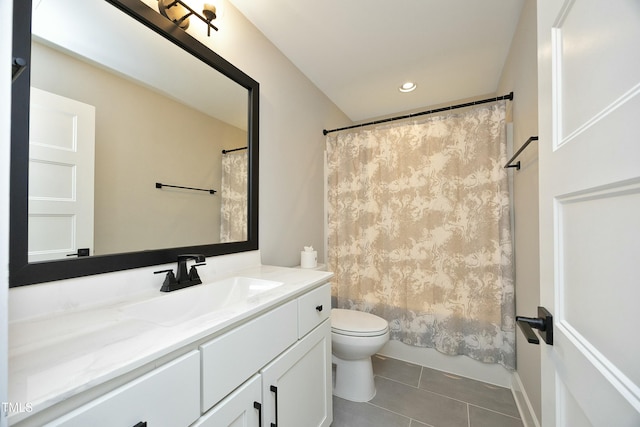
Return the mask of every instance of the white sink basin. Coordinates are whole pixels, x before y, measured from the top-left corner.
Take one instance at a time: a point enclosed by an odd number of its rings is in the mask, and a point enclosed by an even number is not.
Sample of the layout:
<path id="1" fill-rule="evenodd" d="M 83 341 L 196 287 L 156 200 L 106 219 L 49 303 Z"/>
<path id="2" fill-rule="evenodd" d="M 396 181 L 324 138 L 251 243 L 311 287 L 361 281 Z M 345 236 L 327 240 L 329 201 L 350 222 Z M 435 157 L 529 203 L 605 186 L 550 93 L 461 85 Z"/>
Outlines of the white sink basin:
<path id="1" fill-rule="evenodd" d="M 180 322 L 185 321 L 216 311 L 231 307 L 237 304 L 245 302 L 250 298 L 281 286 L 282 282 L 238 276 L 214 282 L 192 286 L 187 288 L 167 293 L 158 292 L 158 296 L 151 299 L 129 305 L 122 308 L 123 312 L 130 317 L 163 325 L 173 325 Z"/>

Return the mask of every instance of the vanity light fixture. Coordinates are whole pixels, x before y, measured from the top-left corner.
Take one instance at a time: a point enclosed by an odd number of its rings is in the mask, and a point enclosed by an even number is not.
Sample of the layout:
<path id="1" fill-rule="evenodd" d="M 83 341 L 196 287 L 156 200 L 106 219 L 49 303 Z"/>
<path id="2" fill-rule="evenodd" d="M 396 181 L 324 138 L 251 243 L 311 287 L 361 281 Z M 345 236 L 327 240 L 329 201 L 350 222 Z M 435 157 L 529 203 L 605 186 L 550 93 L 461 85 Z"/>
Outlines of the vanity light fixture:
<path id="1" fill-rule="evenodd" d="M 217 32 L 219 29 L 210 22 L 216 18 L 216 7 L 213 5 L 205 2 L 202 7 L 202 14 L 198 13 L 183 0 L 158 0 L 158 9 L 161 14 L 173 22 L 181 28 L 186 30 L 189 25 L 189 18 L 192 14 L 207 24 L 207 36 L 210 36 L 210 31 L 212 27 Z"/>
<path id="2" fill-rule="evenodd" d="M 417 85 L 413 82 L 407 81 L 409 82 L 406 82 L 399 87 L 399 91 L 405 93 L 410 92 L 416 89 Z"/>

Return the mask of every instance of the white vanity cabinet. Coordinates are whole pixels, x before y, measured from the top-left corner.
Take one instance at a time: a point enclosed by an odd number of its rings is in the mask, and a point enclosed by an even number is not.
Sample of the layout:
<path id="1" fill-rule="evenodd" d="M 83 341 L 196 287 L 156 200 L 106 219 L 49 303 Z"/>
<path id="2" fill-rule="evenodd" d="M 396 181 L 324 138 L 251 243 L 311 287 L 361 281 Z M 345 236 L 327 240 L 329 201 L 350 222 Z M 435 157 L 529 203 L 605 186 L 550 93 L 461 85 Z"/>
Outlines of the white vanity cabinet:
<path id="1" fill-rule="evenodd" d="M 330 284 L 326 284 L 298 298 L 298 331 L 299 341 L 261 370 L 263 403 L 262 408 L 263 422 L 262 427 L 294 427 L 298 426 L 321 427 L 328 427 L 333 420 L 332 407 L 331 335 L 330 314 Z"/>
<path id="2" fill-rule="evenodd" d="M 202 373 L 202 412 L 206 412 L 210 408 L 290 346 L 297 340 L 297 302 L 294 300 L 272 310 L 200 346 Z"/>
<path id="3" fill-rule="evenodd" d="M 332 421 L 330 308 L 330 285 L 326 284 L 202 346 L 203 390 L 203 407 L 204 411 L 217 398 L 233 389 L 232 380 L 236 381 L 236 387 L 255 366 L 255 360 L 263 361 L 268 356 L 269 360 L 252 372 L 260 372 L 205 414 L 196 426 L 258 426 L 261 418 L 262 427 L 328 427 Z M 274 344 L 281 346 L 288 339 L 292 345 L 274 355 Z M 254 389 L 259 379 L 262 391 L 260 401 Z M 288 319 L 286 323 L 276 324 L 274 319 Z M 217 387 L 221 382 L 225 387 Z"/>
<path id="4" fill-rule="evenodd" d="M 50 423 L 46 426 L 81 427 L 112 427 L 116 426 L 129 427 L 139 426 L 158 427 L 188 426 L 200 416 L 199 400 L 200 388 L 200 356 L 198 351 L 193 351 L 176 359 L 85 405 Z"/>
<path id="5" fill-rule="evenodd" d="M 330 304 L 330 284 L 325 283 L 306 292 L 293 290 L 291 296 L 241 321 L 224 326 L 207 340 L 207 336 L 197 338 L 174 351 L 185 354 L 158 366 L 134 379 L 79 407 L 74 406 L 73 401 L 61 402 L 55 413 L 67 413 L 50 421 L 55 416 L 53 412 L 44 412 L 19 421 L 16 426 L 40 426 L 45 424 L 37 420 L 49 421 L 45 426 L 83 427 L 87 426 L 122 427 L 222 427 L 226 426 L 267 427 L 313 427 L 328 426 L 332 423 Z"/>
<path id="6" fill-rule="evenodd" d="M 278 426 L 276 427 L 317 426 L 328 427 L 332 421 L 331 352 L 330 339 L 330 320 L 325 320 L 322 324 L 267 366 L 262 370 L 263 420 L 262 427 Z"/>

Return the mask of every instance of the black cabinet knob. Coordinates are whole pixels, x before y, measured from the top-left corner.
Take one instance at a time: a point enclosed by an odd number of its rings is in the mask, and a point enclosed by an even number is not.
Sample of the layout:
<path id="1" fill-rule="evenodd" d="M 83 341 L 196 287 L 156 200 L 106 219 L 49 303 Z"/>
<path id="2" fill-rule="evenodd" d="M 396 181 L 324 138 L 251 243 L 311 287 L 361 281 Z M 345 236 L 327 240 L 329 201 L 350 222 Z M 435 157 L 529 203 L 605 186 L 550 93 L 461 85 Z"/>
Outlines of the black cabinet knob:
<path id="1" fill-rule="evenodd" d="M 316 309 L 319 313 L 320 312 L 323 310 L 323 305 L 318 305 L 317 307 L 316 305 Z"/>

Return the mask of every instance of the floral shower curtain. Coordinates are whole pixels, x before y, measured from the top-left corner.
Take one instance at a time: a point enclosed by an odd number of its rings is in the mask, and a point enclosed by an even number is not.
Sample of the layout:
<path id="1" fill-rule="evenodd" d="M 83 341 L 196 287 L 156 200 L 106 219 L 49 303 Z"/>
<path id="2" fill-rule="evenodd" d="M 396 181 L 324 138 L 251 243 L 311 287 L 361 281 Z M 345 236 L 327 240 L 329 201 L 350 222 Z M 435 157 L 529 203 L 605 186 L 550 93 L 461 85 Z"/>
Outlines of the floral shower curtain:
<path id="1" fill-rule="evenodd" d="M 449 115 L 432 117 L 421 122 L 394 124 L 381 127 L 327 136 L 328 183 L 328 268 L 335 273 L 332 291 L 339 307 L 371 312 L 389 321 L 391 338 L 414 346 L 434 348 L 448 355 L 463 354 L 480 361 L 500 364 L 512 370 L 515 366 L 514 297 L 507 174 L 503 166 L 506 162 L 505 100 Z"/>
<path id="2" fill-rule="evenodd" d="M 222 157 L 221 209 L 221 227 L 220 234 L 222 243 L 247 240 L 248 186 L 248 155 L 247 150 L 242 150 L 225 153 Z"/>

